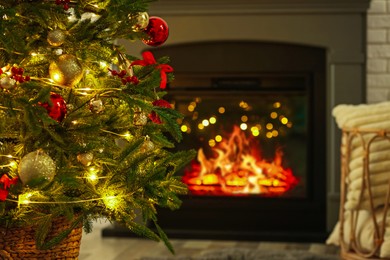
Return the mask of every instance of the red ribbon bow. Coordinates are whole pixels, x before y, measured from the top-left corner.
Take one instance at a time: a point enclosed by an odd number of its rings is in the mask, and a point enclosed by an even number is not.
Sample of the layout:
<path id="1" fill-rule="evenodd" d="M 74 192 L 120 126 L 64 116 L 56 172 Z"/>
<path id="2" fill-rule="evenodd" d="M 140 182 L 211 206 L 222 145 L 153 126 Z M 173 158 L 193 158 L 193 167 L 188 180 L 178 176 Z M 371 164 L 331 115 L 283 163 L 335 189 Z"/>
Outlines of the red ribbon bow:
<path id="1" fill-rule="evenodd" d="M 0 201 L 5 201 L 8 195 L 8 190 L 6 189 L 9 189 L 11 185 L 13 185 L 17 183 L 18 179 L 17 177 L 12 178 L 12 179 L 10 178 L 5 174 L 1 176 L 0 180 L 0 184 L 3 184 L 3 187 L 4 188 L 0 187 Z"/>
<path id="2" fill-rule="evenodd" d="M 151 65 L 157 65 L 156 68 L 159 69 L 160 69 L 160 74 L 161 78 L 160 87 L 161 89 L 165 89 L 166 88 L 167 80 L 167 73 L 173 72 L 173 68 L 169 65 L 165 64 L 157 64 L 157 63 L 153 55 L 150 51 L 142 52 L 143 60 L 137 60 L 132 62 L 131 65 L 131 66 L 136 65 L 146 66 Z"/>

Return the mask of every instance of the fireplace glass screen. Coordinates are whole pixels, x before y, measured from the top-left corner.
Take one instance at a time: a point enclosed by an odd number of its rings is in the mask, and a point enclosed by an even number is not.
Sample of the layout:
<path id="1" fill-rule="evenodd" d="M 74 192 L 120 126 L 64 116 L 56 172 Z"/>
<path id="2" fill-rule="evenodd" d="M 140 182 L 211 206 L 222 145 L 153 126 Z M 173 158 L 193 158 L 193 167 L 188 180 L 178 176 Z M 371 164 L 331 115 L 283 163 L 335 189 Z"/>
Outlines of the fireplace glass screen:
<path id="1" fill-rule="evenodd" d="M 287 84 L 267 85 L 256 80 L 235 80 L 216 80 L 210 87 L 190 88 L 179 88 L 170 90 L 171 100 L 177 110 L 183 114 L 184 118 L 179 122 L 183 133 L 183 141 L 178 148 L 183 149 L 191 148 L 197 150 L 197 157 L 183 170 L 182 181 L 187 184 L 191 195 L 202 196 L 254 196 L 271 197 L 302 198 L 307 196 L 306 184 L 307 180 L 308 134 L 308 94 L 304 83 L 294 80 Z"/>

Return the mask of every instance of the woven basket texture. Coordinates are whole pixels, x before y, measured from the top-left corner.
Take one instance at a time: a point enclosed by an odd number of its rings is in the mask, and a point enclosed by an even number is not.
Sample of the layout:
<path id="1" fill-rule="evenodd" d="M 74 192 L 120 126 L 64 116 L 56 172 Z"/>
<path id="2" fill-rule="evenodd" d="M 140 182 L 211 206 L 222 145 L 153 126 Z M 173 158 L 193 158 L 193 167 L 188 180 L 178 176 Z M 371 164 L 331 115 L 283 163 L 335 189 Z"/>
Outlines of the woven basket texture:
<path id="1" fill-rule="evenodd" d="M 80 245 L 82 234 L 82 226 L 73 229 L 69 235 L 57 245 L 47 250 L 37 250 L 34 238 L 35 234 L 35 230 L 33 226 L 19 228 L 19 227 L 7 229 L 3 227 L 0 227 L 0 259 L 7 260 L 37 260 L 50 259 L 77 260 L 79 255 Z M 51 239 L 63 231 L 69 229 L 70 223 L 64 218 L 58 218 L 52 222 L 52 229 L 48 235 L 47 240 Z"/>

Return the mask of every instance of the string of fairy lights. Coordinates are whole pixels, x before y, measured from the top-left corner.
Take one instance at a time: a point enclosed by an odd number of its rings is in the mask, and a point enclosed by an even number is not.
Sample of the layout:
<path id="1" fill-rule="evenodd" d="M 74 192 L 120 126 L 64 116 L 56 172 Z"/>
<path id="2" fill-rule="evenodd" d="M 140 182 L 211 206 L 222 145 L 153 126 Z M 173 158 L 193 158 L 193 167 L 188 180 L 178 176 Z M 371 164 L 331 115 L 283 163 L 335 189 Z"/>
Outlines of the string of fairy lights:
<path id="1" fill-rule="evenodd" d="M 32 196 L 39 195 L 39 191 L 30 191 L 18 195 L 18 200 L 10 199 L 7 198 L 6 201 L 13 202 L 18 204 L 18 206 L 32 204 L 74 204 L 91 202 L 96 201 L 103 201 L 107 208 L 111 209 L 115 209 L 119 206 L 120 202 L 120 198 L 124 197 L 124 195 L 113 195 L 111 191 L 104 191 L 105 194 L 98 198 L 85 199 L 81 200 L 63 201 L 41 201 L 31 200 Z M 84 179 L 88 181 L 92 184 L 96 184 L 100 179 L 104 179 L 108 177 L 103 176 L 99 176 L 100 168 L 93 166 L 89 166 L 91 167 L 87 167 L 84 177 L 78 177 L 76 178 Z M 17 170 L 18 166 L 17 160 L 18 158 L 11 155 L 0 155 L 0 157 L 7 158 L 11 160 L 8 164 L 0 165 L 0 168 L 8 168 L 11 170 Z"/>
<path id="2" fill-rule="evenodd" d="M 17 200 L 7 198 L 6 201 L 17 203 L 20 208 L 21 205 L 38 204 L 75 204 L 92 202 L 97 201 L 103 201 L 106 207 L 113 210 L 118 208 L 120 204 L 120 199 L 126 195 L 113 195 L 113 191 L 108 190 L 103 192 L 104 193 L 101 197 L 95 198 L 78 200 L 66 201 L 40 201 L 32 200 L 30 199 L 36 195 L 39 195 L 39 191 L 29 191 L 23 194 L 19 194 Z M 79 179 L 84 179 L 93 185 L 97 184 L 100 179 L 105 179 L 109 177 L 103 176 L 99 176 L 101 169 L 95 166 L 87 166 L 83 177 L 75 177 Z M 16 171 L 19 165 L 18 162 L 19 158 L 14 156 L 10 154 L 0 154 L 0 157 L 11 160 L 6 164 L 0 165 L 0 169 L 7 168 L 12 171 Z M 101 131 L 118 136 L 118 137 L 128 141 L 134 137 L 128 131 L 123 134 L 119 134 L 111 131 L 104 130 L 102 129 Z M 128 194 L 125 196 L 132 196 Z"/>

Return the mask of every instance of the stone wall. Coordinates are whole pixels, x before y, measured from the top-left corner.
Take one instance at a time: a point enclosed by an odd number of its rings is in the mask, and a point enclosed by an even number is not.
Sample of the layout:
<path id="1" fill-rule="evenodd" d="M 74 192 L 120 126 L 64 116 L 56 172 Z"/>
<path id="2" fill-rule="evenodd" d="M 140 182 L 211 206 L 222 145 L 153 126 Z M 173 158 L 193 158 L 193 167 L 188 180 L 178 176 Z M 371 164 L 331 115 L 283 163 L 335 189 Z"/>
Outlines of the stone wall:
<path id="1" fill-rule="evenodd" d="M 368 11 L 367 24 L 367 102 L 372 103 L 390 100 L 390 0 L 372 0 Z"/>

